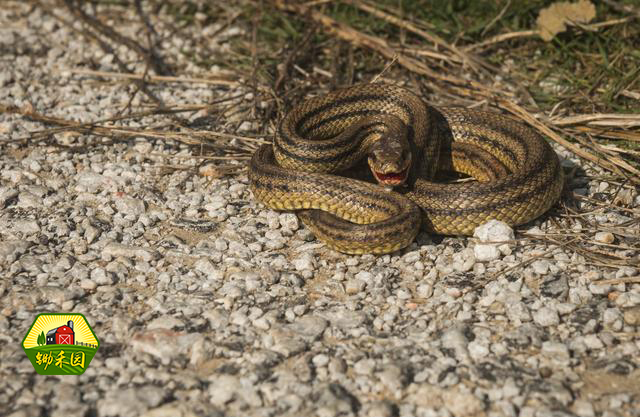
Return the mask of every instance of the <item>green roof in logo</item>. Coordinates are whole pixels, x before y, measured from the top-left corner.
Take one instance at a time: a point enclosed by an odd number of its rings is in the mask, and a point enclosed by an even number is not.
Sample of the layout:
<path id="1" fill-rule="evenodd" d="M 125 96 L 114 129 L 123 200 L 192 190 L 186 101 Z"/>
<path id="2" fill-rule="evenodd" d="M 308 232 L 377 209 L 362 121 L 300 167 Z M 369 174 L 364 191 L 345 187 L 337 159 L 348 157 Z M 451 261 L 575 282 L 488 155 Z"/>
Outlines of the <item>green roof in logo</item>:
<path id="1" fill-rule="evenodd" d="M 99 346 L 99 341 L 83 314 L 70 313 L 44 313 L 37 316 L 22 343 L 24 350 L 38 374 L 45 375 L 81 375 L 89 365 Z"/>

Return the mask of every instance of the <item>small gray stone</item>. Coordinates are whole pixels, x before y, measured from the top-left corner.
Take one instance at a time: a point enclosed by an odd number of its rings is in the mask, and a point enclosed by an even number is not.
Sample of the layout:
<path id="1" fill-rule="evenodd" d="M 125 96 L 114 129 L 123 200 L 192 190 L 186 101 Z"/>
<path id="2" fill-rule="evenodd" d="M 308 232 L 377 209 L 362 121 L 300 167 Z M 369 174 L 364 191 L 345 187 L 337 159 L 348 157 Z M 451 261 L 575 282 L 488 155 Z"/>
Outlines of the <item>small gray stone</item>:
<path id="1" fill-rule="evenodd" d="M 326 366 L 329 362 L 329 358 L 327 355 L 323 354 L 317 354 L 319 355 L 315 355 L 312 359 L 314 366 L 319 367 L 317 368 Z"/>
<path id="2" fill-rule="evenodd" d="M 519 302 L 514 302 L 508 303 L 505 309 L 507 316 L 509 320 L 519 324 L 520 323 L 527 322 L 532 320 L 531 314 L 527 306 L 523 303 L 518 301 Z"/>
<path id="3" fill-rule="evenodd" d="M 75 280 L 80 281 L 87 279 L 88 279 L 89 275 L 89 270 L 86 266 L 79 263 L 75 263 L 73 267 L 69 271 L 71 275 Z"/>
<path id="4" fill-rule="evenodd" d="M 252 252 L 248 246 L 240 242 L 234 241 L 229 242 L 228 253 L 229 255 L 237 257 L 241 259 L 248 259 L 252 257 Z"/>
<path id="5" fill-rule="evenodd" d="M 482 358 L 486 357 L 490 352 L 487 344 L 474 340 L 467 345 L 467 349 L 471 358 L 476 361 L 482 360 Z"/>
<path id="6" fill-rule="evenodd" d="M 332 383 L 320 389 L 319 396 L 317 402 L 318 409 L 316 414 L 320 417 L 329 416 L 344 416 L 353 415 L 360 406 L 359 401 L 341 385 L 337 383 Z"/>
<path id="7" fill-rule="evenodd" d="M 412 264 L 420 260 L 420 252 L 418 251 L 413 251 L 406 253 L 402 258 L 403 262 L 407 263 L 408 264 Z"/>
<path id="8" fill-rule="evenodd" d="M 539 309 L 533 313 L 533 319 L 536 324 L 546 327 L 551 326 L 557 325 L 559 322 L 559 316 L 556 310 L 549 307 L 544 306 Z"/>
<path id="9" fill-rule="evenodd" d="M 39 295 L 40 299 L 49 301 L 57 305 L 62 305 L 65 300 L 67 299 L 69 294 L 62 288 L 50 285 L 46 285 L 46 286 L 39 288 Z"/>
<path id="10" fill-rule="evenodd" d="M 398 366 L 392 365 L 386 365 L 382 371 L 377 373 L 377 375 L 383 385 L 393 392 L 396 392 L 402 389 L 404 385 L 404 378 L 402 370 Z"/>
<path id="11" fill-rule="evenodd" d="M 263 287 L 264 287 L 264 283 L 261 277 L 257 273 L 253 272 L 248 272 L 242 275 L 245 282 L 245 286 L 246 290 L 250 293 L 255 291 Z"/>
<path id="12" fill-rule="evenodd" d="M 98 400 L 97 404 L 101 411 L 101 415 L 112 417 L 127 415 L 140 415 L 150 407 L 154 407 L 160 404 L 164 397 L 164 390 L 158 387 L 147 386 L 131 388 L 110 391 L 107 392 L 103 399 Z"/>
<path id="13" fill-rule="evenodd" d="M 85 190 L 90 193 L 96 193 L 100 189 L 105 188 L 112 180 L 98 173 L 90 171 L 85 171 L 76 175 L 76 180 L 79 187 L 77 189 L 81 190 Z"/>
<path id="14" fill-rule="evenodd" d="M 372 359 L 362 359 L 355 363 L 353 368 L 356 373 L 359 374 L 367 375 L 372 374 L 376 366 L 375 361 Z"/>
<path id="15" fill-rule="evenodd" d="M 89 291 L 95 290 L 97 287 L 97 283 L 89 279 L 81 279 L 79 284 L 81 288 L 82 288 Z"/>
<path id="16" fill-rule="evenodd" d="M 36 220 L 19 219 L 13 221 L 12 228 L 15 231 L 20 233 L 25 236 L 34 235 L 40 232 L 40 226 Z"/>
<path id="17" fill-rule="evenodd" d="M 90 272 L 91 280 L 98 285 L 110 285 L 115 283 L 115 279 L 112 273 L 107 271 L 103 268 L 95 268 Z"/>
<path id="18" fill-rule="evenodd" d="M 43 204 L 43 199 L 40 197 L 29 192 L 24 191 L 19 194 L 17 206 L 23 208 L 41 208 Z"/>
<path id="19" fill-rule="evenodd" d="M 555 300 L 562 300 L 566 299 L 569 289 L 569 287 L 567 279 L 565 275 L 551 276 L 547 275 L 544 280 L 540 288 L 540 292 L 543 296 L 551 298 Z"/>
<path id="20" fill-rule="evenodd" d="M 228 202 L 224 197 L 219 195 L 214 195 L 216 196 L 212 196 L 210 202 L 205 205 L 204 208 L 209 211 L 214 211 L 223 208 L 227 206 Z"/>
<path id="21" fill-rule="evenodd" d="M 309 254 L 303 254 L 302 256 L 298 258 L 293 260 L 292 263 L 296 270 L 298 271 L 309 270 L 313 269 L 313 259 L 311 255 Z"/>
<path id="22" fill-rule="evenodd" d="M 473 267 L 476 260 L 474 250 L 467 248 L 462 251 L 454 254 L 452 259 L 454 269 L 459 272 L 465 272 L 470 271 Z"/>
<path id="23" fill-rule="evenodd" d="M 422 298 L 426 298 L 424 299 L 430 298 L 433 294 L 433 285 L 432 285 L 428 283 L 423 283 L 419 285 L 418 284 L 417 291 L 418 295 Z"/>
<path id="24" fill-rule="evenodd" d="M 100 235 L 100 230 L 97 228 L 90 225 L 89 226 L 85 228 L 85 230 L 84 237 L 88 244 L 90 244 L 94 242 L 96 238 Z"/>
<path id="25" fill-rule="evenodd" d="M 634 306 L 636 307 L 632 307 L 625 310 L 624 311 L 623 317 L 625 322 L 626 323 L 631 326 L 640 326 L 640 306 Z"/>
<path id="26" fill-rule="evenodd" d="M 160 257 L 159 253 L 151 248 L 147 248 L 117 243 L 110 243 L 105 246 L 102 252 L 103 256 L 116 257 L 133 258 L 145 262 L 149 262 Z"/>
<path id="27" fill-rule="evenodd" d="M 132 215 L 137 217 L 145 212 L 145 205 L 144 201 L 139 199 L 128 197 L 123 197 L 115 199 L 116 210 L 124 215 Z"/>
<path id="28" fill-rule="evenodd" d="M 627 292 L 619 294 L 615 300 L 615 304 L 620 307 L 627 307 L 625 308 L 635 307 L 640 305 L 640 293 L 634 292 Z"/>
<path id="29" fill-rule="evenodd" d="M 594 350 L 601 349 L 605 346 L 604 345 L 601 340 L 600 340 L 596 334 L 589 334 L 584 336 L 583 341 L 585 345 L 589 349 Z"/>
<path id="30" fill-rule="evenodd" d="M 478 238 L 482 242 L 503 242 L 513 240 L 515 237 L 513 229 L 506 223 L 496 220 L 489 220 L 489 221 L 477 227 L 474 231 L 474 237 Z"/>
<path id="31" fill-rule="evenodd" d="M 508 254 L 510 250 L 509 244 L 504 242 L 514 240 L 515 236 L 512 228 L 505 223 L 497 220 L 491 220 L 479 226 L 474 230 L 474 237 L 478 238 L 480 242 L 475 245 L 474 250 L 474 254 L 477 261 L 484 262 L 495 260 L 499 258 L 501 254 Z"/>
<path id="32" fill-rule="evenodd" d="M 241 297 L 245 294 L 244 290 L 238 286 L 232 283 L 227 282 L 217 291 L 221 294 L 227 297 L 232 300 L 237 299 Z"/>
<path id="33" fill-rule="evenodd" d="M 368 283 L 372 282 L 373 278 L 373 274 L 369 271 L 361 270 L 355 274 L 355 279 L 361 280 L 362 281 L 366 283 Z"/>
<path id="34" fill-rule="evenodd" d="M 345 262 L 346 265 L 349 266 L 355 266 L 359 265 L 359 259 L 356 257 L 348 257 Z"/>
<path id="35" fill-rule="evenodd" d="M 286 358 L 297 354 L 306 349 L 307 345 L 302 336 L 289 329 L 281 327 L 275 327 L 270 330 L 268 335 L 271 339 L 273 343 L 266 343 L 268 348 L 282 355 Z"/>
<path id="36" fill-rule="evenodd" d="M 542 345 L 542 353 L 546 356 L 553 360 L 561 362 L 568 362 L 570 358 L 570 354 L 569 350 L 566 345 L 562 343 L 549 341 L 545 341 Z"/>
<path id="37" fill-rule="evenodd" d="M 496 260 L 500 258 L 501 253 L 497 246 L 493 244 L 481 244 L 479 243 L 474 246 L 474 256 L 477 261 L 482 262 L 487 262 Z"/>
<path id="38" fill-rule="evenodd" d="M 320 337 L 326 328 L 328 324 L 326 320 L 320 317 L 313 315 L 307 315 L 297 319 L 297 320 L 288 327 L 290 329 L 305 340 L 311 342 Z"/>
<path id="39" fill-rule="evenodd" d="M 576 399 L 572 405 L 572 409 L 575 414 L 581 417 L 595 417 L 596 415 L 593 406 L 590 401 L 581 399 Z"/>
<path id="40" fill-rule="evenodd" d="M 328 311 L 322 313 L 322 316 L 331 322 L 332 325 L 344 330 L 346 330 L 357 327 L 363 324 L 366 318 L 365 314 L 360 311 L 351 311 L 347 309 L 338 307 L 336 309 Z"/>
<path id="41" fill-rule="evenodd" d="M 179 332 L 172 330 L 159 328 L 157 329 L 150 329 L 139 332 L 133 335 L 130 340 L 131 345 L 134 351 L 148 354 L 154 357 L 164 364 L 167 365 L 176 359 L 183 359 L 189 351 L 203 336 L 198 333 L 189 333 Z"/>
<path id="42" fill-rule="evenodd" d="M 606 295 L 611 292 L 612 286 L 609 284 L 601 284 L 597 282 L 593 282 L 588 285 L 589 290 L 592 294 L 601 295 Z"/>
<path id="43" fill-rule="evenodd" d="M 148 330 L 159 329 L 165 329 L 169 330 L 174 329 L 178 330 L 186 327 L 183 321 L 175 317 L 168 315 L 164 315 L 154 319 L 148 323 L 147 328 Z"/>
<path id="44" fill-rule="evenodd" d="M 363 280 L 357 279 L 354 278 L 347 281 L 345 285 L 345 292 L 350 295 L 357 294 L 362 292 L 366 286 L 366 284 Z"/>
<path id="45" fill-rule="evenodd" d="M 443 392 L 442 397 L 446 408 L 456 417 L 468 417 L 480 415 L 484 409 L 484 402 L 480 399 L 470 393 L 462 392 L 458 390 L 447 390 Z"/>
<path id="46" fill-rule="evenodd" d="M 600 243 L 611 244 L 615 241 L 615 237 L 612 233 L 608 232 L 604 232 L 600 231 L 602 232 L 597 232 L 594 236 L 595 241 Z"/>
<path id="47" fill-rule="evenodd" d="M 35 275 L 43 271 L 42 267 L 43 265 L 43 261 L 37 257 L 25 255 L 26 256 L 21 257 L 19 264 L 23 270 L 28 272 L 33 275 Z"/>
<path id="48" fill-rule="evenodd" d="M 638 268 L 627 266 L 622 266 L 617 270 L 614 278 L 619 279 L 625 277 L 630 277 L 638 275 Z"/>
<path id="49" fill-rule="evenodd" d="M 550 266 L 550 264 L 548 260 L 544 259 L 540 259 L 535 261 L 531 264 L 531 265 L 533 269 L 537 274 L 544 275 L 548 273 Z"/>
<path id="50" fill-rule="evenodd" d="M 369 404 L 368 409 L 364 411 L 366 411 L 366 417 L 391 417 L 396 416 L 396 409 L 393 404 L 387 401 L 378 401 L 373 403 Z"/>
<path id="51" fill-rule="evenodd" d="M 603 322 L 606 328 L 611 329 L 615 331 L 620 331 L 623 325 L 622 320 L 623 322 L 623 315 L 618 308 L 607 308 L 603 314 Z"/>
<path id="52" fill-rule="evenodd" d="M 293 232 L 299 229 L 300 225 L 299 220 L 295 214 L 291 213 L 283 213 L 278 216 L 280 226 L 284 229 Z"/>
<path id="53" fill-rule="evenodd" d="M 217 238 L 216 240 L 215 238 L 214 246 L 216 250 L 221 251 L 226 251 L 228 247 L 228 245 L 227 241 L 223 238 Z"/>
<path id="54" fill-rule="evenodd" d="M 444 332 L 442 336 L 441 341 L 443 347 L 451 349 L 455 351 L 457 357 L 464 358 L 467 354 L 467 349 L 468 341 L 463 331 L 463 327 L 456 326 L 448 329 Z"/>
<path id="55" fill-rule="evenodd" d="M 29 169 L 34 172 L 38 173 L 39 172 L 42 170 L 42 166 L 39 161 L 35 160 L 31 160 L 29 164 Z"/>
<path id="56" fill-rule="evenodd" d="M 276 250 L 280 249 L 284 247 L 286 243 L 286 241 L 279 230 L 269 230 L 265 233 L 265 237 L 266 241 L 265 244 L 266 248 L 272 250 Z"/>
<path id="57" fill-rule="evenodd" d="M 333 374 L 344 374 L 347 370 L 347 366 L 345 361 L 341 358 L 333 357 L 330 361 L 328 366 L 328 370 Z"/>
<path id="58" fill-rule="evenodd" d="M 194 264 L 195 270 L 209 277 L 212 276 L 218 277 L 219 268 L 213 265 L 207 258 L 202 258 L 197 260 Z"/>
<path id="59" fill-rule="evenodd" d="M 164 404 L 159 407 L 149 410 L 141 415 L 141 417 L 196 417 L 196 414 L 189 410 L 189 405 L 176 401 L 168 404 Z M 217 413 L 216 410 L 209 410 L 212 417 L 223 417 L 222 413 Z"/>
<path id="60" fill-rule="evenodd" d="M 1 188 L 0 189 L 0 208 L 2 208 L 6 207 L 9 202 L 15 199 L 18 195 L 18 191 L 15 189 L 7 187 L 3 187 Z"/>
<path id="61" fill-rule="evenodd" d="M 233 399 L 237 392 L 239 387 L 239 380 L 236 376 L 225 374 L 220 375 L 216 375 L 210 383 L 208 390 L 211 403 L 222 408 L 227 403 Z"/>

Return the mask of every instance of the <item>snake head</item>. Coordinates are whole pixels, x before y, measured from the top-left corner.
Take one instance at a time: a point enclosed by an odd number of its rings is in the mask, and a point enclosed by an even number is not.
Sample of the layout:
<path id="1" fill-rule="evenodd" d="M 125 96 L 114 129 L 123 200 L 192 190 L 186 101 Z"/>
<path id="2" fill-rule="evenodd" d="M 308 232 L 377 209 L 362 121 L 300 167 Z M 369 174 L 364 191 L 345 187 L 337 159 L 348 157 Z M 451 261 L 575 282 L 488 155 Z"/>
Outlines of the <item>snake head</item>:
<path id="1" fill-rule="evenodd" d="M 371 171 L 380 185 L 393 187 L 404 184 L 408 176 L 412 160 L 412 157 L 407 140 L 395 137 L 393 138 L 383 138 L 374 143 L 369 150 L 368 163 Z"/>

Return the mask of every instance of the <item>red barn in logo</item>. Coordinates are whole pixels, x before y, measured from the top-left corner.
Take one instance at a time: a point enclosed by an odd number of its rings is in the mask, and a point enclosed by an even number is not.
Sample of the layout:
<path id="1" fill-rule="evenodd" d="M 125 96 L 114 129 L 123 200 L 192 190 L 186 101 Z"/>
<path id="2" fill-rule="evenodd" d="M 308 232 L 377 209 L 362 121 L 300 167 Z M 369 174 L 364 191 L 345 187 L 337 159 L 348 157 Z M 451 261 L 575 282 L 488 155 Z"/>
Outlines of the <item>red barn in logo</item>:
<path id="1" fill-rule="evenodd" d="M 75 345 L 75 333 L 73 329 L 73 321 L 69 320 L 67 324 L 51 330 L 47 332 L 46 339 L 46 345 L 57 344 L 62 344 Z"/>

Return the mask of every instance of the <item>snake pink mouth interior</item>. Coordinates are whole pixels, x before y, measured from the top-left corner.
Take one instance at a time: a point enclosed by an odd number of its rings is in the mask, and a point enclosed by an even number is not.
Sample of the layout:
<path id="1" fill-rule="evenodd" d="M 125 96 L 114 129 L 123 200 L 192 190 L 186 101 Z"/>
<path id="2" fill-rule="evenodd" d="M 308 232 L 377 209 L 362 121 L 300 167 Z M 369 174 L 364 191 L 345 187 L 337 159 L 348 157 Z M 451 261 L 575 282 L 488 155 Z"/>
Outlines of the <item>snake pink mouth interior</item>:
<path id="1" fill-rule="evenodd" d="M 390 173 L 386 173 L 386 174 L 373 171 L 375 177 L 379 183 L 387 185 L 398 185 L 402 184 L 406 180 L 408 172 L 408 168 L 400 172 Z"/>

